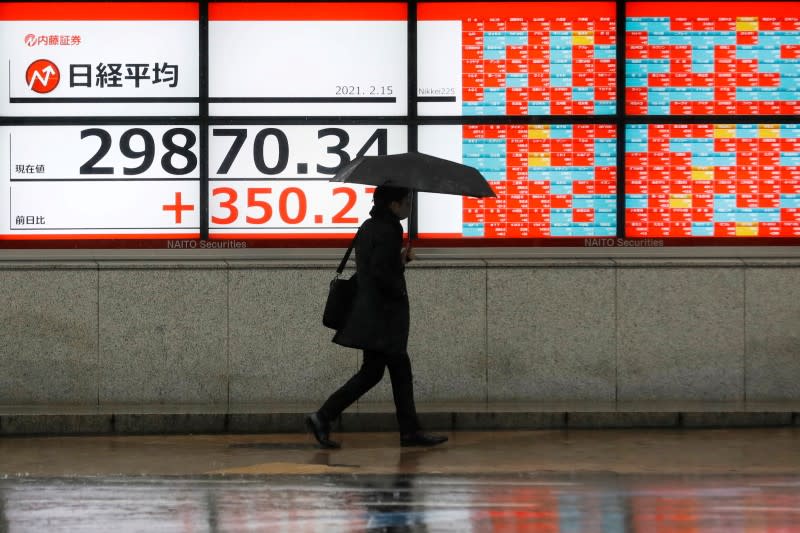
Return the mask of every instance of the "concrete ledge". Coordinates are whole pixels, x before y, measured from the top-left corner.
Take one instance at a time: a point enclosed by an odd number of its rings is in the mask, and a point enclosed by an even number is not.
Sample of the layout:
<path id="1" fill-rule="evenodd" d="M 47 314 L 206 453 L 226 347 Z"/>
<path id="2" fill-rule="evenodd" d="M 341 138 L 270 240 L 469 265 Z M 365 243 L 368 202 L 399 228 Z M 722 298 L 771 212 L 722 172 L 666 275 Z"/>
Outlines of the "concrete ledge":
<path id="1" fill-rule="evenodd" d="M 734 402 L 727 406 L 717 403 L 704 410 L 693 404 L 626 406 L 611 407 L 575 404 L 569 405 L 519 404 L 425 404 L 419 406 L 419 416 L 424 429 L 433 431 L 494 430 L 662 428 L 724 428 L 800 426 L 800 406 L 795 402 L 748 405 Z M 289 404 L 285 405 L 246 405 L 233 410 L 227 410 L 218 406 L 156 406 L 138 409 L 130 405 L 102 413 L 100 409 L 63 407 L 59 413 L 44 407 L 0 407 L 0 436 L 45 435 L 95 435 L 99 434 L 134 435 L 169 434 L 266 433 L 292 433 L 305 432 L 303 417 L 317 406 Z M 333 427 L 335 432 L 398 431 L 393 407 L 373 405 L 346 411 Z"/>
<path id="2" fill-rule="evenodd" d="M 699 427 L 706 428 L 725 427 L 725 428 L 748 427 L 770 427 L 791 426 L 797 413 L 757 412 L 709 412 L 705 413 L 682 413 L 682 427 L 695 428 Z"/>
<path id="3" fill-rule="evenodd" d="M 579 429 L 635 428 L 675 428 L 680 426 L 681 412 L 575 412 L 566 414 L 566 423 L 568 428 Z"/>

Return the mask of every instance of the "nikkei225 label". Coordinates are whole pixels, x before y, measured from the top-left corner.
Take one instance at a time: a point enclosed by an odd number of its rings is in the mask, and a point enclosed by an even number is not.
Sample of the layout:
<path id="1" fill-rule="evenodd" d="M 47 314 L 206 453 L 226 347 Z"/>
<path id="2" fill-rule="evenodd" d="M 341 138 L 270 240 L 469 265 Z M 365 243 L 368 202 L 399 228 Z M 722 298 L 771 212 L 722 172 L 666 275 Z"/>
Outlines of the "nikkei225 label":
<path id="1" fill-rule="evenodd" d="M 16 126 L 0 128 L 0 168 L 9 170 L 0 177 L 0 186 L 10 195 L 0 208 L 0 238 L 19 239 L 141 237 L 153 238 L 198 237 L 200 224 L 198 152 L 198 130 L 196 126 L 172 125 L 117 126 L 88 125 L 84 126 Z"/>
<path id="2" fill-rule="evenodd" d="M 336 125 L 294 126 L 278 125 L 244 126 L 211 126 L 209 133 L 209 188 L 210 234 L 217 237 L 279 237 L 322 238 L 349 235 L 368 217 L 374 188 L 361 185 L 329 182 L 337 170 L 359 156 L 401 153 L 407 150 L 407 131 L 405 126 L 391 125 Z"/>

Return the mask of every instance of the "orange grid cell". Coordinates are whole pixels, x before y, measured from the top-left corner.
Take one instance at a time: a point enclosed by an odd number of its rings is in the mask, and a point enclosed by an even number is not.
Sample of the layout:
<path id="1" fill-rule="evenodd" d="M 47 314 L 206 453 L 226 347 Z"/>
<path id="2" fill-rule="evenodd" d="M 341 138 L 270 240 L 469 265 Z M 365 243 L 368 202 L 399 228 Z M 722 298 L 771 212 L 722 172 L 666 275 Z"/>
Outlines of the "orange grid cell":
<path id="1" fill-rule="evenodd" d="M 593 181 L 585 181 L 581 180 L 579 181 L 574 181 L 572 185 L 572 190 L 573 194 L 595 194 L 595 185 Z"/>
<path id="2" fill-rule="evenodd" d="M 590 223 L 595 221 L 595 214 L 594 209 L 588 208 L 577 208 L 573 210 L 573 222 L 580 223 Z"/>
<path id="3" fill-rule="evenodd" d="M 572 195 L 551 195 L 551 207 L 555 209 L 572 208 Z"/>

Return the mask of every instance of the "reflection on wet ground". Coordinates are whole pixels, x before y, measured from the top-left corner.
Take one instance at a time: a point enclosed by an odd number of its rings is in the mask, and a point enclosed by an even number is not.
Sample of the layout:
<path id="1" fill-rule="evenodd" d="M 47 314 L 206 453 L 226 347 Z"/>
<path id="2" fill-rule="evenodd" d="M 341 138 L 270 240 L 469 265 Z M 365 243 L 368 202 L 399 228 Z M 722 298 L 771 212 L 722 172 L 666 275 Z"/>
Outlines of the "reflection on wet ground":
<path id="1" fill-rule="evenodd" d="M 162 532 L 263 531 L 321 532 L 342 531 L 437 531 L 658 532 L 800 531 L 800 479 L 783 476 L 715 476 L 697 479 L 691 477 L 596 474 L 577 476 L 543 475 L 460 476 L 444 475 L 340 475 L 185 478 L 24 479 L 0 481 L 0 531 L 74 532 L 79 531 L 115 532 L 132 531 Z"/>
<path id="2" fill-rule="evenodd" d="M 800 428 L 746 430 L 655 430 L 456 432 L 444 446 L 428 449 L 400 449 L 395 434 L 342 434 L 343 450 L 318 450 L 305 435 L 244 435 L 113 437 L 0 438 L 0 532 L 204 532 L 289 531 L 293 533 L 342 531 L 573 532 L 800 532 Z"/>

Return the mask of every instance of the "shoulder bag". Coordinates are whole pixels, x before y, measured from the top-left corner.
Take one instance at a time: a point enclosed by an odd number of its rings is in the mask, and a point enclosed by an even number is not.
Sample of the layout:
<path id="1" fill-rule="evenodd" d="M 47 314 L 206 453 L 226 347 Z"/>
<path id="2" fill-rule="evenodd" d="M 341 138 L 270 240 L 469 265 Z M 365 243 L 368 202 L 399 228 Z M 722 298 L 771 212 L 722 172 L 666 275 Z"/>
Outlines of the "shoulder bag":
<path id="1" fill-rule="evenodd" d="M 359 233 L 357 233 L 346 252 L 339 265 L 336 271 L 336 275 L 330 283 L 329 290 L 323 314 L 322 322 L 324 326 L 335 330 L 339 330 L 344 326 L 352 308 L 357 290 L 357 274 L 353 274 L 350 278 L 344 279 L 339 277 L 343 271 L 356 242 Z"/>

